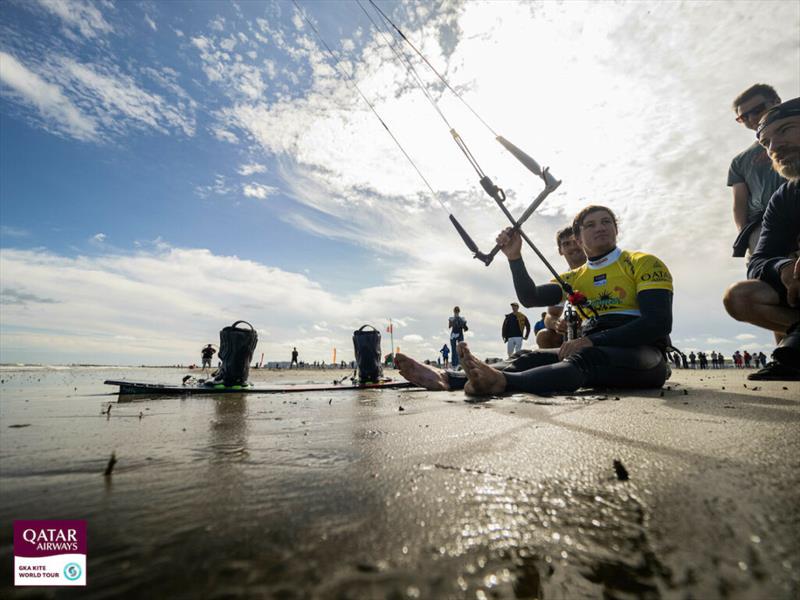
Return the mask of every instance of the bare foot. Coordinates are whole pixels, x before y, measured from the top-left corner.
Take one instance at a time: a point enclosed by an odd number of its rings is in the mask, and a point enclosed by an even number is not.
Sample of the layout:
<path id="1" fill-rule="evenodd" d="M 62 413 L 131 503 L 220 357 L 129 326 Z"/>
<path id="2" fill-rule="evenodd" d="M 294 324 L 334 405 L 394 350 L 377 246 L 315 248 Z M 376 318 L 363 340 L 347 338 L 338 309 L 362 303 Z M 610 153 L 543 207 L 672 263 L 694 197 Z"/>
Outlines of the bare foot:
<path id="1" fill-rule="evenodd" d="M 504 392 L 506 388 L 506 381 L 504 375 L 499 371 L 476 358 L 469 350 L 466 342 L 461 342 L 457 345 L 457 349 L 462 366 L 469 380 L 465 386 L 464 390 L 467 395 L 491 395 L 500 394 Z"/>
<path id="2" fill-rule="evenodd" d="M 431 391 L 444 391 L 449 390 L 449 382 L 445 373 L 438 369 L 422 364 L 415 360 L 398 352 L 395 356 L 395 363 L 398 368 L 401 375 L 411 383 Z"/>

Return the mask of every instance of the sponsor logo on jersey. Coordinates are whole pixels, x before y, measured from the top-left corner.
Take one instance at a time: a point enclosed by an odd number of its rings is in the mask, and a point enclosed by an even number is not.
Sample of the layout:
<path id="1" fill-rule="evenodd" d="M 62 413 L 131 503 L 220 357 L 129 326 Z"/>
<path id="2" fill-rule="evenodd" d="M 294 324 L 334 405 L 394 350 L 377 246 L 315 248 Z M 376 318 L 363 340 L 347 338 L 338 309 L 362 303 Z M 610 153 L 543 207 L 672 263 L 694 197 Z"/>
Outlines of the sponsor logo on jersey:
<path id="1" fill-rule="evenodd" d="M 656 270 L 651 273 L 646 273 L 641 276 L 641 281 L 663 282 L 668 281 L 672 281 L 671 275 L 668 271 L 664 270 Z"/>
<path id="2" fill-rule="evenodd" d="M 602 286 L 606 284 L 607 282 L 607 275 L 605 273 L 594 276 L 593 281 L 593 285 L 596 286 Z"/>

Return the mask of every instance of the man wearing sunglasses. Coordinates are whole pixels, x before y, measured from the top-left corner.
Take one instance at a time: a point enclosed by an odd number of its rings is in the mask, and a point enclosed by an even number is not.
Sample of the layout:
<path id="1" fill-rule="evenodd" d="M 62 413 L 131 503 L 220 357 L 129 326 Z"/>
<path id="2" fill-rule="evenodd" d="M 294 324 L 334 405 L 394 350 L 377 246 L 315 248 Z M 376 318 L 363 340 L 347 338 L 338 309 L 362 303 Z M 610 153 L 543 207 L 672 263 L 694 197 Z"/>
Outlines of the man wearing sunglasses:
<path id="1" fill-rule="evenodd" d="M 766 150 L 775 169 L 790 181 L 779 188 L 769 201 L 763 220 L 763 229 L 749 265 L 748 280 L 736 283 L 727 290 L 724 301 L 728 313 L 737 320 L 785 334 L 772 355 L 773 361 L 759 371 L 748 376 L 752 380 L 787 380 L 800 381 L 800 151 L 800 97 L 775 106 L 763 115 L 757 128 L 757 139 Z"/>
<path id="2" fill-rule="evenodd" d="M 762 146 L 755 142 L 733 159 L 729 170 L 727 184 L 733 191 L 733 214 L 738 233 L 733 248 L 733 257 L 751 256 L 759 237 L 762 218 L 768 202 L 772 195 L 785 180 L 772 168 L 770 159 Z M 755 131 L 762 116 L 771 108 L 782 102 L 772 86 L 757 83 L 741 93 L 733 102 L 733 108 L 736 115 L 736 120 L 748 129 Z"/>

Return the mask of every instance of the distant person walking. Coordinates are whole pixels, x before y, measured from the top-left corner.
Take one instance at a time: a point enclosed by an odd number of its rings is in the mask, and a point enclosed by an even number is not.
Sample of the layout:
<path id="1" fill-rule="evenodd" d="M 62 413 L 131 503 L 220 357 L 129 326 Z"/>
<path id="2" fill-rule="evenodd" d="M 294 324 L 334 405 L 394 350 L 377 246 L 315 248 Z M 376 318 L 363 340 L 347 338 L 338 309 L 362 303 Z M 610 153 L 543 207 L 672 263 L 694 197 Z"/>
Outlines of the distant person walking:
<path id="1" fill-rule="evenodd" d="M 298 358 L 299 354 L 295 346 L 294 348 L 293 346 L 293 350 L 291 354 L 291 360 L 289 369 L 290 368 L 291 369 L 294 364 L 295 368 L 299 368 Z"/>
<path id="2" fill-rule="evenodd" d="M 696 359 L 697 359 L 696 355 L 692 350 L 689 355 L 689 359 L 691 364 L 691 368 L 694 369 L 696 368 Z"/>
<path id="3" fill-rule="evenodd" d="M 743 356 L 745 368 L 751 368 L 751 364 L 752 356 L 749 352 L 745 350 Z"/>
<path id="4" fill-rule="evenodd" d="M 468 329 L 467 322 L 460 314 L 460 307 L 456 306 L 453 309 L 453 316 L 449 317 L 448 322 L 448 327 L 450 330 L 450 339 L 452 359 L 452 367 L 456 369 L 459 365 L 459 358 L 456 350 L 458 342 L 464 341 L 464 334 Z"/>
<path id="5" fill-rule="evenodd" d="M 531 328 L 529 320 L 524 314 L 519 311 L 519 304 L 515 302 L 511 303 L 512 312 L 506 315 L 502 327 L 502 338 L 507 344 L 507 352 L 509 357 L 522 350 L 523 339 L 528 339 Z M 544 326 L 544 315 L 547 313 L 542 313 L 542 329 Z"/>
<path id="6" fill-rule="evenodd" d="M 211 368 L 211 363 L 213 355 L 216 353 L 216 349 L 210 344 L 207 344 L 201 351 L 202 369 Z"/>
<path id="7" fill-rule="evenodd" d="M 449 360 L 450 350 L 447 344 L 443 344 L 443 345 L 439 352 L 442 356 L 443 368 L 447 369 L 449 366 Z"/>

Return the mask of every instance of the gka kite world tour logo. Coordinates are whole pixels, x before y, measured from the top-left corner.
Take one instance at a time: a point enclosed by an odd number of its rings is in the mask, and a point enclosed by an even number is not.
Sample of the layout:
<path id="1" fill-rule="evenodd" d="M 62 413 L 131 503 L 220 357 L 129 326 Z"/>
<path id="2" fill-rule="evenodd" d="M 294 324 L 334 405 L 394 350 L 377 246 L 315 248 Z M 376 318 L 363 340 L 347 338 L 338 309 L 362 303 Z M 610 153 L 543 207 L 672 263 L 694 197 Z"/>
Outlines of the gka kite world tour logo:
<path id="1" fill-rule="evenodd" d="M 86 586 L 86 565 L 87 545 L 86 522 L 81 520 L 25 520 L 14 522 L 14 581 L 16 586 Z"/>

